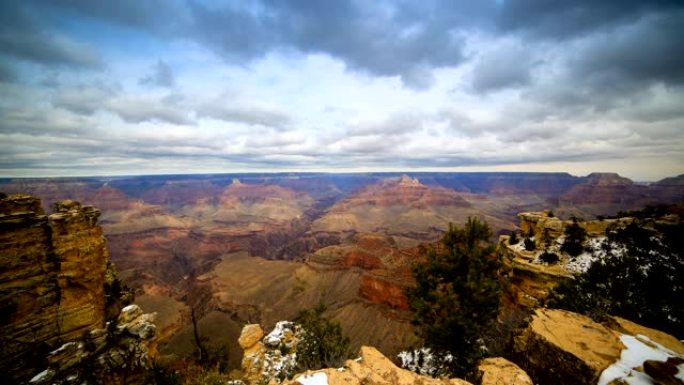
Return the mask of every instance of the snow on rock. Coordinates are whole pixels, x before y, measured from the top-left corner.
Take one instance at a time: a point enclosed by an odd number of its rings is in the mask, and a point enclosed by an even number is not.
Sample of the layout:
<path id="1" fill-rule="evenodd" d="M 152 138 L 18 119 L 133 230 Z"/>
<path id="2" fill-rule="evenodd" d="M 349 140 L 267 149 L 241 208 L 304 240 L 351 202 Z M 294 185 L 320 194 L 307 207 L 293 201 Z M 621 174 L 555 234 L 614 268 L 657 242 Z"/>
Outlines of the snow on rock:
<path id="1" fill-rule="evenodd" d="M 429 348 L 422 348 L 410 351 L 402 351 L 397 356 L 401 361 L 401 367 L 422 375 L 426 375 L 433 376 L 442 374 L 444 363 L 452 361 L 453 357 L 450 355 L 443 357 L 436 357 Z"/>
<path id="2" fill-rule="evenodd" d="M 595 255 L 586 251 L 568 261 L 565 266 L 565 270 L 571 273 L 577 274 L 581 273 L 585 273 L 596 259 L 597 259 Z"/>
<path id="3" fill-rule="evenodd" d="M 665 361 L 671 357 L 681 357 L 676 353 L 653 341 L 646 336 L 639 334 L 635 336 L 622 334 L 619 338 L 626 348 L 621 351 L 620 359 L 611 365 L 602 372 L 597 385 L 607 385 L 616 380 L 621 380 L 630 385 L 649 385 L 654 384 L 653 379 L 647 374 L 640 370 L 646 360 Z M 682 369 L 683 364 L 678 367 L 680 372 L 676 376 L 681 379 Z"/>
<path id="4" fill-rule="evenodd" d="M 283 342 L 288 340 L 290 336 L 294 335 L 295 324 L 290 321 L 281 321 L 276 324 L 274 328 L 269 334 L 264 337 L 263 341 L 265 345 L 274 348 L 279 346 Z"/>
<path id="5" fill-rule="evenodd" d="M 316 372 L 309 374 L 305 374 L 297 378 L 296 377 L 296 382 L 302 385 L 328 385 L 328 378 L 326 372 Z"/>

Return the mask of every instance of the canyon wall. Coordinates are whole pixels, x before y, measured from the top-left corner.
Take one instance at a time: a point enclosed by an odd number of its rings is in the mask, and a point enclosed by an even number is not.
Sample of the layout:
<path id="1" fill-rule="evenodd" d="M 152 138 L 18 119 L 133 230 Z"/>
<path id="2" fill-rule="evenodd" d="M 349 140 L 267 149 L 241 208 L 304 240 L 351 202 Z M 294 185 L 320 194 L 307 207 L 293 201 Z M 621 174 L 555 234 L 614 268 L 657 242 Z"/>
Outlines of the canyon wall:
<path id="1" fill-rule="evenodd" d="M 6 374 L 5 383 L 23 383 L 43 367 L 48 367 L 48 356 L 54 357 L 49 362 L 54 365 L 55 349 L 67 342 L 85 338 L 91 331 L 104 329 L 106 319 L 116 317 L 120 309 L 119 299 L 121 292 L 105 292 L 105 288 L 112 288 L 118 282 L 110 265 L 108 253 L 102 229 L 97 225 L 98 210 L 74 201 L 64 201 L 54 204 L 52 213 L 46 215 L 39 199 L 26 194 L 16 194 L 7 196 L 3 194 L 0 199 L 0 316 L 0 371 Z"/>

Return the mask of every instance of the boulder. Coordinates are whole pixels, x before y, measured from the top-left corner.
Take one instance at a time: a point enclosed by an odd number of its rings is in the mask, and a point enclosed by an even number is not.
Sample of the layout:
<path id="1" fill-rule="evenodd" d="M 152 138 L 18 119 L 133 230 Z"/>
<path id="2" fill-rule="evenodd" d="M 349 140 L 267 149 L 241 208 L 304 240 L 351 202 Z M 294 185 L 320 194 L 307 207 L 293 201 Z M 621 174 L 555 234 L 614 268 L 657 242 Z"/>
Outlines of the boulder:
<path id="1" fill-rule="evenodd" d="M 618 317 L 611 317 L 602 325 L 585 316 L 566 311 L 553 309 L 536 309 L 529 326 L 514 340 L 514 347 L 517 354 L 516 361 L 538 384 L 557 384 L 602 385 L 632 383 L 667 383 L 674 380 L 673 376 L 666 374 L 663 370 L 672 372 L 674 365 L 684 361 L 684 343 L 665 333 L 639 325 Z"/>
<path id="2" fill-rule="evenodd" d="M 263 330 L 259 324 L 249 324 L 243 327 L 241 334 L 238 340 L 238 342 L 242 349 L 247 349 L 253 346 L 260 341 L 264 334 Z"/>
<path id="3" fill-rule="evenodd" d="M 477 370 L 479 381 L 479 385 L 533 385 L 532 381 L 525 371 L 523 371 L 520 367 L 504 358 L 497 357 L 495 358 L 488 358 L 481 361 L 478 366 Z"/>

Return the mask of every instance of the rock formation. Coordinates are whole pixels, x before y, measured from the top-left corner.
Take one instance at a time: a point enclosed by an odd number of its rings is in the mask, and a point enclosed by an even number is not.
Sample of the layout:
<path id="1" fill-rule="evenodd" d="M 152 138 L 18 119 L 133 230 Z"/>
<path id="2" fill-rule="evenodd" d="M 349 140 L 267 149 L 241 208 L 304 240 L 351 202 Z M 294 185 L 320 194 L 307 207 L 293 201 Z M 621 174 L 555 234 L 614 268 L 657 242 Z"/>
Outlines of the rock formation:
<path id="1" fill-rule="evenodd" d="M 597 323 L 585 316 L 561 310 L 545 309 L 537 309 L 530 323 L 523 333 L 515 338 L 515 349 L 518 354 L 517 362 L 538 384 L 563 384 L 594 385 L 598 383 L 604 385 L 614 380 L 624 380 L 635 373 L 643 371 L 643 363 L 649 356 L 639 361 L 635 358 L 648 348 L 660 350 L 656 357 L 665 358 L 684 358 L 684 344 L 673 337 L 661 332 L 615 317 L 605 325 Z M 620 362 L 621 357 L 625 357 L 625 351 L 633 344 L 643 344 L 627 355 L 631 357 L 630 361 Z"/>
<path id="2" fill-rule="evenodd" d="M 116 316 L 120 307 L 121 287 L 109 262 L 108 252 L 102 230 L 96 223 L 100 212 L 91 206 L 83 206 L 74 200 L 55 203 L 51 214 L 45 215 L 39 199 L 25 194 L 16 194 L 0 198 L 0 264 L 3 268 L 0 272 L 0 345 L 0 369 L 5 375 L 5 382 L 11 384 L 25 381 L 50 362 L 50 366 L 59 366 L 63 356 L 68 361 L 65 366 L 73 364 L 74 357 L 66 357 L 58 348 L 65 342 L 86 338 L 97 330 L 104 330 L 106 318 Z M 152 336 L 147 331 L 145 340 Z"/>
<path id="3" fill-rule="evenodd" d="M 520 221 L 519 226 L 523 235 L 531 235 L 537 240 L 542 240 L 546 234 L 550 238 L 554 239 L 562 236 L 566 227 L 574 222 L 571 220 L 562 220 L 557 217 L 551 215 L 549 211 L 543 212 L 527 212 L 519 213 L 518 216 Z M 617 219 L 589 220 L 581 220 L 576 223 L 586 231 L 588 236 L 604 236 L 608 228 L 613 225 L 629 224 L 633 219 L 625 217 Z"/>
<path id="4" fill-rule="evenodd" d="M 571 220 L 562 220 L 554 216 L 548 211 L 542 212 L 525 212 L 518 214 L 520 221 L 519 227 L 523 236 L 529 237 L 535 241 L 535 250 L 526 250 L 522 241 L 517 244 L 511 245 L 509 236 L 503 235 L 499 239 L 498 250 L 503 258 L 504 262 L 509 268 L 509 280 L 512 289 L 513 303 L 527 307 L 533 307 L 539 305 L 552 289 L 564 280 L 572 279 L 574 274 L 584 271 L 588 268 L 591 262 L 591 255 L 587 254 L 577 258 L 571 258 L 560 251 L 560 247 L 566 227 L 575 222 Z M 601 239 L 605 239 L 607 229 L 612 226 L 622 226 L 634 221 L 629 217 L 615 219 L 593 220 L 580 220 L 575 223 L 585 230 L 589 239 L 586 244 L 592 243 L 596 246 Z M 539 255 L 546 251 L 552 252 L 558 256 L 558 263 L 545 263 L 540 260 Z"/>

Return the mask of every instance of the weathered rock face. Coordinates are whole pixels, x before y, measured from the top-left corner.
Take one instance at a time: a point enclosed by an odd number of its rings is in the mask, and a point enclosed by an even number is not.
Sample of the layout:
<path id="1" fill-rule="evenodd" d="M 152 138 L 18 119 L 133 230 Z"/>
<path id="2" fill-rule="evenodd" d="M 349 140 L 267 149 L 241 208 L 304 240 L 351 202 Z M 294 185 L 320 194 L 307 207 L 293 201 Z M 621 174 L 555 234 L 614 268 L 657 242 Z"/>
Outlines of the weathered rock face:
<path id="1" fill-rule="evenodd" d="M 360 349 L 359 358 L 346 361 L 342 368 L 330 368 L 306 372 L 295 376 L 292 380 L 284 382 L 284 384 L 293 385 L 321 384 L 336 385 L 348 384 L 355 385 L 419 385 L 467 385 L 471 383 L 460 379 L 437 379 L 420 375 L 398 367 L 373 347 L 364 346 Z"/>
<path id="2" fill-rule="evenodd" d="M 578 314 L 560 310 L 537 309 L 527 329 L 515 340 L 515 348 L 523 357 L 518 363 L 534 378 L 537 383 L 548 384 L 596 384 L 601 372 L 618 358 L 623 347 L 616 333 L 604 326 L 594 322 L 589 318 Z"/>
<path id="3" fill-rule="evenodd" d="M 105 304 L 103 281 L 108 259 L 102 231 L 96 224 L 99 211 L 72 201 L 65 201 L 55 206 L 55 212 L 47 216 L 43 214 L 39 200 L 27 195 L 10 195 L 0 201 L 0 229 L 1 260 L 3 269 L 0 273 L 0 301 L 3 311 L 1 330 L 3 348 L 0 357 L 0 367 L 5 368 L 12 378 L 22 378 L 36 366 L 35 359 L 60 340 L 76 339 L 86 330 L 104 326 Z"/>
<path id="4" fill-rule="evenodd" d="M 649 359 L 655 358 L 665 366 L 668 358 L 675 360 L 684 358 L 684 344 L 673 337 L 661 332 L 641 326 L 615 316 L 605 325 L 596 323 L 589 318 L 578 314 L 561 310 L 547 309 L 537 309 L 527 329 L 515 339 L 515 349 L 518 355 L 516 362 L 539 384 L 608 384 L 615 380 L 622 381 L 635 373 L 643 372 L 645 367 L 654 365 L 644 363 Z M 629 357 L 625 362 L 619 362 L 620 358 Z"/>
<path id="5" fill-rule="evenodd" d="M 533 383 L 529 376 L 519 367 L 515 364 L 501 357 L 497 357 L 493 358 L 488 358 L 481 361 L 477 368 L 479 380 L 479 385 L 533 385 Z"/>
<path id="6" fill-rule="evenodd" d="M 106 298 L 105 285 L 107 277 L 111 278 L 108 254 L 102 231 L 96 222 L 100 211 L 73 201 L 63 201 L 55 204 L 51 214 L 45 216 L 39 199 L 23 194 L 16 194 L 0 198 L 0 264 L 3 268 L 0 272 L 0 369 L 5 375 L 5 383 L 20 383 L 32 377 L 38 368 L 47 366 L 49 352 L 60 346 L 66 341 L 73 341 L 104 327 L 107 314 L 117 314 L 118 298 Z"/>

